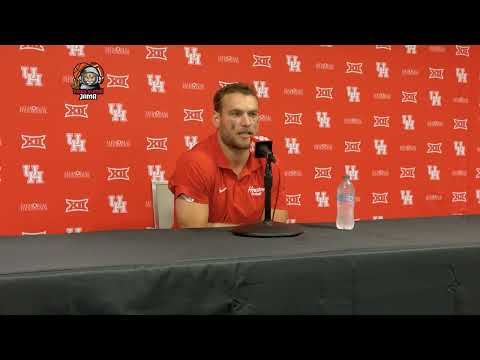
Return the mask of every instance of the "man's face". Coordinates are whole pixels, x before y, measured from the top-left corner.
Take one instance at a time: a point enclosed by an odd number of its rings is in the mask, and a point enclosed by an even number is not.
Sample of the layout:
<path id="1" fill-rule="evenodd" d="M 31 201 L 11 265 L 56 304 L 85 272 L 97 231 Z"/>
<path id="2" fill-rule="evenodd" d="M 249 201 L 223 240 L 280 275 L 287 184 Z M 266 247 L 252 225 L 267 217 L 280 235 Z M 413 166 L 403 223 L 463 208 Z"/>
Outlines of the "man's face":
<path id="1" fill-rule="evenodd" d="M 216 113 L 216 118 L 215 125 L 218 129 L 222 140 L 224 144 L 232 148 L 244 150 L 249 148 L 251 139 L 258 131 L 258 101 L 253 95 L 246 95 L 239 93 L 231 93 L 223 97 L 222 102 L 222 108 L 220 114 Z"/>
<path id="2" fill-rule="evenodd" d="M 96 82 L 97 77 L 96 74 L 92 73 L 85 73 L 83 76 L 83 81 L 88 85 L 94 85 Z"/>

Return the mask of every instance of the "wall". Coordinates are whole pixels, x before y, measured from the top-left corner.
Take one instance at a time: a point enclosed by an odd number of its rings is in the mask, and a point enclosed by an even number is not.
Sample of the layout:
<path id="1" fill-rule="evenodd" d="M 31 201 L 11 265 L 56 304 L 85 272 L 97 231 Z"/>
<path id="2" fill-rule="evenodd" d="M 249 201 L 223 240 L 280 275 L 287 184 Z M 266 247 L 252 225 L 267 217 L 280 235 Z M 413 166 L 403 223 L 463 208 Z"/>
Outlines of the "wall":
<path id="1" fill-rule="evenodd" d="M 224 83 L 239 81 L 254 82 L 260 94 L 261 134 L 273 139 L 275 152 L 285 172 L 291 222 L 335 221 L 335 188 L 345 171 L 351 175 L 357 191 L 356 218 L 361 220 L 480 213 L 479 72 L 479 46 L 434 45 L 402 46 L 363 45 L 351 46 L 174 46 L 163 45 L 107 46 L 21 45 L 0 47 L 4 76 L 1 104 L 3 118 L 0 124 L 0 235 L 12 235 L 144 228 L 153 226 L 150 181 L 152 176 L 169 178 L 178 154 L 214 131 L 211 123 L 213 94 Z M 96 100 L 80 100 L 71 89 L 73 69 L 78 63 L 97 61 L 105 70 L 104 93 Z"/>

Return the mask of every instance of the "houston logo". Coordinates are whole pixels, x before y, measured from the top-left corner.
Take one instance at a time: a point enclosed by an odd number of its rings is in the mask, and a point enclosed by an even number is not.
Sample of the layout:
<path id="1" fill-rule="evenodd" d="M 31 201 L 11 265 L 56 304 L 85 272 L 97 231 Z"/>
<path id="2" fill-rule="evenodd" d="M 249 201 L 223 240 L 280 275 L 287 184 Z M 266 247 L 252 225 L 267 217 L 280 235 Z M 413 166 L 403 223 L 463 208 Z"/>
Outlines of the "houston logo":
<path id="1" fill-rule="evenodd" d="M 35 66 L 21 66 L 21 73 L 22 77 L 25 81 L 25 85 L 29 87 L 42 87 L 43 85 L 42 78 L 43 80 L 43 74 L 42 74 L 38 72 L 38 68 Z"/>
<path id="2" fill-rule="evenodd" d="M 401 190 L 400 192 L 401 196 L 402 204 L 406 206 L 414 205 L 413 204 L 413 195 L 411 194 L 411 190 Z"/>
<path id="3" fill-rule="evenodd" d="M 66 140 L 68 145 L 70 145 L 70 152 L 86 152 L 86 139 L 83 139 L 81 133 L 66 133 Z"/>
<path id="4" fill-rule="evenodd" d="M 299 146 L 300 148 L 300 143 L 298 143 L 296 138 L 285 138 L 285 145 L 288 150 L 287 154 L 300 154 L 300 151 Z"/>
<path id="5" fill-rule="evenodd" d="M 302 62 L 298 60 L 298 56 L 294 55 L 286 55 L 286 58 L 287 64 L 289 68 L 289 72 L 301 72 L 301 67 L 300 69 L 301 63 Z"/>
<path id="6" fill-rule="evenodd" d="M 187 59 L 187 63 L 190 65 L 202 65 L 201 61 L 201 57 L 202 55 L 198 50 L 198 48 L 194 47 L 184 47 L 185 55 Z"/>
<path id="7" fill-rule="evenodd" d="M 152 181 L 161 182 L 165 181 L 165 170 L 163 170 L 160 164 L 157 164 L 153 165 L 147 165 L 147 172 L 150 177 Z"/>
<path id="8" fill-rule="evenodd" d="M 198 141 L 198 136 L 192 136 L 186 135 L 188 136 L 184 136 L 185 144 L 188 150 L 190 150 L 197 144 L 199 140 Z"/>
<path id="9" fill-rule="evenodd" d="M 266 86 L 266 81 L 253 81 L 255 89 L 256 89 L 257 95 L 260 98 L 269 98 L 269 88 L 270 87 Z"/>
<path id="10" fill-rule="evenodd" d="M 439 181 L 440 179 L 440 171 L 437 166 L 438 165 L 427 165 L 427 170 L 429 177 L 430 180 L 435 181 Z"/>
<path id="11" fill-rule="evenodd" d="M 384 62 L 376 62 L 376 66 L 377 76 L 379 78 L 389 78 L 389 69 L 386 63 Z"/>
<path id="12" fill-rule="evenodd" d="M 44 182 L 43 178 L 44 172 L 39 170 L 39 165 L 35 164 L 31 165 L 26 164 L 22 166 L 23 171 L 23 175 L 27 178 L 27 184 L 43 184 Z"/>
<path id="13" fill-rule="evenodd" d="M 404 127 L 404 130 L 413 130 L 415 129 L 414 124 L 415 122 L 412 115 L 408 114 L 404 114 L 403 116 L 402 114 L 402 123 Z"/>
<path id="14" fill-rule="evenodd" d="M 112 115 L 112 122 L 127 122 L 127 110 L 123 108 L 123 104 L 119 103 L 108 103 L 109 114 Z"/>
<path id="15" fill-rule="evenodd" d="M 72 57 L 84 57 L 85 55 L 85 45 L 66 45 L 66 47 L 68 50 L 68 55 Z"/>
<path id="16" fill-rule="evenodd" d="M 467 83 L 467 74 L 465 70 L 465 68 L 456 68 L 456 72 L 457 82 L 460 83 Z"/>
<path id="17" fill-rule="evenodd" d="M 359 179 L 359 171 L 356 167 L 356 165 L 345 165 L 345 174 L 349 176 L 351 181 L 354 181 Z"/>
<path id="18" fill-rule="evenodd" d="M 329 207 L 329 196 L 328 196 L 326 191 L 321 191 L 319 192 L 315 192 L 315 199 L 317 203 L 317 207 L 323 207 L 321 208 Z"/>
<path id="19" fill-rule="evenodd" d="M 416 54 L 417 52 L 417 46 L 415 45 L 405 45 L 407 55 L 408 54 Z"/>
<path id="20" fill-rule="evenodd" d="M 108 201 L 109 205 L 112 209 L 112 213 L 115 214 L 123 213 L 127 213 L 127 201 L 123 200 L 123 195 L 119 194 L 121 195 L 109 195 L 108 197 Z"/>
<path id="21" fill-rule="evenodd" d="M 153 93 L 165 93 L 165 81 L 161 80 L 161 75 L 159 74 L 147 74 L 147 82 L 150 87 L 150 91 Z"/>

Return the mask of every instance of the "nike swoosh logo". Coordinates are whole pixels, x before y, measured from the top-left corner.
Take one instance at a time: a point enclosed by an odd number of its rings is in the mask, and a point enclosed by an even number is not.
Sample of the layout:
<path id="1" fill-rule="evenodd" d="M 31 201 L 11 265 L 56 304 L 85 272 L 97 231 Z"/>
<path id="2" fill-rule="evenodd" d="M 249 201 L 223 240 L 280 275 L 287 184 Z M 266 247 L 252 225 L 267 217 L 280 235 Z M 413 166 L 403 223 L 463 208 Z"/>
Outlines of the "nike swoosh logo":
<path id="1" fill-rule="evenodd" d="M 219 193 L 222 193 L 227 190 L 227 187 L 223 187 L 225 188 L 219 189 Z"/>

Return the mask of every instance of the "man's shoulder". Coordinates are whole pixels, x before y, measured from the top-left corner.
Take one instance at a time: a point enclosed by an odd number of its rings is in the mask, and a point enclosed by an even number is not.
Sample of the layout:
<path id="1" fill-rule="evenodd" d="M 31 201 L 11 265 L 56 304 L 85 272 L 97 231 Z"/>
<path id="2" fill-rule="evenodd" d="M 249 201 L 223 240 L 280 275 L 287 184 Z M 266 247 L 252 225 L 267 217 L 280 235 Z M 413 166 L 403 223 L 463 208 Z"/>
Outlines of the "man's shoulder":
<path id="1" fill-rule="evenodd" d="M 199 166 L 203 168 L 206 167 L 215 167 L 214 155 L 209 145 L 208 141 L 204 141 L 197 144 L 192 149 L 187 151 L 180 157 L 179 162 L 182 163 L 187 164 L 191 166 Z"/>

